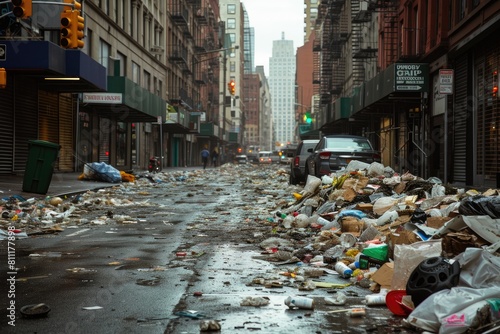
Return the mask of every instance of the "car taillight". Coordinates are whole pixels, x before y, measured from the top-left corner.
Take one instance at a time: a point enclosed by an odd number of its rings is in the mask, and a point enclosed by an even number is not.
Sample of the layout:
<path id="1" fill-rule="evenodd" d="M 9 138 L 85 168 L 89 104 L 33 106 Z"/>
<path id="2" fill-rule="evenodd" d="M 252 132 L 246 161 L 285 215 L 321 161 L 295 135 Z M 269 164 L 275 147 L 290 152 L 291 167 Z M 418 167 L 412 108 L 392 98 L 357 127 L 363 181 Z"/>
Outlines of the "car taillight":
<path id="1" fill-rule="evenodd" d="M 373 154 L 373 159 L 378 162 L 379 161 L 381 161 L 381 155 L 379 154 Z"/>
<path id="2" fill-rule="evenodd" d="M 319 154 L 319 159 L 325 160 L 329 160 L 330 158 L 331 153 L 329 152 L 323 152 Z"/>
<path id="3" fill-rule="evenodd" d="M 300 157 L 296 156 L 294 159 L 294 165 L 295 167 L 299 167 L 300 161 Z"/>

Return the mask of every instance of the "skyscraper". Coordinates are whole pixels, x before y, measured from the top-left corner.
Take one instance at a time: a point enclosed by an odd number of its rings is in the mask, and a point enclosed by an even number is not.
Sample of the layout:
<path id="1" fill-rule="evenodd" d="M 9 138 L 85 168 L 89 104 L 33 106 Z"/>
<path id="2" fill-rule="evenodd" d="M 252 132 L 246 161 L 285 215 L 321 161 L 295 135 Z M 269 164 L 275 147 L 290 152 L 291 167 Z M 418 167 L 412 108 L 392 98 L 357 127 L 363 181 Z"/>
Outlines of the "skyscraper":
<path id="1" fill-rule="evenodd" d="M 295 114 L 294 110 L 295 90 L 295 77 L 296 67 L 294 47 L 292 40 L 285 40 L 284 32 L 282 32 L 282 39 L 273 41 L 272 56 L 269 61 L 269 83 L 271 95 L 272 109 L 272 115 L 276 144 L 285 147 L 289 142 L 294 142 Z"/>

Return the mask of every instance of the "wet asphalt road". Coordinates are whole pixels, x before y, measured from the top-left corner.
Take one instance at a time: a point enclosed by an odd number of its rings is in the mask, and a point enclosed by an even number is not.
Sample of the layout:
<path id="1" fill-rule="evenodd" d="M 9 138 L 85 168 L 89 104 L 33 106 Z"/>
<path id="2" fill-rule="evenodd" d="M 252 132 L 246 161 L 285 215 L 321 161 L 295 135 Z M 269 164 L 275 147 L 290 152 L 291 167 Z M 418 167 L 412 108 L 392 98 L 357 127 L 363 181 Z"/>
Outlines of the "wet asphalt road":
<path id="1" fill-rule="evenodd" d="M 124 195 L 135 198 L 139 205 L 114 209 L 113 215 L 128 215 L 137 219 L 135 224 L 77 224 L 75 228 L 67 228 L 58 235 L 44 235 L 16 241 L 16 268 L 15 301 L 17 309 L 15 327 L 7 326 L 7 293 L 2 292 L 1 333 L 200 333 L 200 322 L 215 318 L 221 325 L 221 333 L 386 333 L 391 332 L 412 333 L 400 327 L 401 318 L 394 316 L 385 306 L 367 307 L 364 317 L 349 317 L 346 312 L 332 313 L 328 312 L 363 305 L 364 296 L 372 292 L 355 285 L 341 290 L 349 293 L 347 304 L 342 306 L 326 305 L 325 299 L 335 295 L 336 290 L 316 288 L 312 291 L 299 291 L 295 286 L 269 287 L 252 283 L 254 278 L 276 275 L 277 271 L 294 268 L 295 264 L 278 267 L 262 258 L 261 250 L 250 240 L 255 236 L 268 230 L 267 226 L 259 228 L 256 221 L 264 219 L 262 207 L 272 208 L 269 195 L 264 201 L 261 192 L 257 194 L 246 177 L 247 172 L 230 176 L 212 169 L 207 171 L 204 177 L 173 184 L 162 183 L 138 194 L 130 190 L 124 191 Z M 48 305 L 51 309 L 47 317 L 29 319 L 19 314 L 21 306 L 40 303 Z M 290 309 L 283 302 L 289 296 L 306 296 L 315 300 L 314 310 Z M 239 305 L 245 297 L 266 297 L 270 305 L 258 307 Z M 335 275 L 324 275 L 320 280 L 335 283 L 349 282 Z M 263 187 L 271 181 L 263 170 L 256 175 L 262 178 Z M 6 259 L 6 241 L 0 241 L 2 262 Z M 248 167 L 248 173 L 252 173 L 254 167 Z"/>

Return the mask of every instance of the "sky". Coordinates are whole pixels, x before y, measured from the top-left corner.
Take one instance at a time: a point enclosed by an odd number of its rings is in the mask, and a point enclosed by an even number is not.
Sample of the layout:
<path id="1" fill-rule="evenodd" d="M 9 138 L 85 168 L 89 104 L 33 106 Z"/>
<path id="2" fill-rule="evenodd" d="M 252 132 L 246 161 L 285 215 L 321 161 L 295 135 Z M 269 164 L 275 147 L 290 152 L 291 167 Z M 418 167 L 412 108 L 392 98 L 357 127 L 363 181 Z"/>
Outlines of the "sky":
<path id="1" fill-rule="evenodd" d="M 273 40 L 280 40 L 284 31 L 286 40 L 293 40 L 293 46 L 295 50 L 304 44 L 304 0 L 242 0 L 249 17 L 250 25 L 255 31 L 255 60 L 254 65 L 257 66 L 263 65 L 267 76 L 269 75 L 269 59 L 272 55 Z"/>

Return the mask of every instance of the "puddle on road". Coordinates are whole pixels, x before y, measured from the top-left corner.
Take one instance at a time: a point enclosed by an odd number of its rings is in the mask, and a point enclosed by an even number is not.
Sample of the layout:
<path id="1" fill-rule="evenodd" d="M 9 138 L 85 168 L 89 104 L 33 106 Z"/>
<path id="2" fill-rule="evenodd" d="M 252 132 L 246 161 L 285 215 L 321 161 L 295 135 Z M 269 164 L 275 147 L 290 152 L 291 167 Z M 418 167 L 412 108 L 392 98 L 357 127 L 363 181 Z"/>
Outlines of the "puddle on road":
<path id="1" fill-rule="evenodd" d="M 160 284 L 160 280 L 159 278 L 155 278 L 153 279 L 138 279 L 136 280 L 136 284 L 146 286 L 156 286 Z"/>

